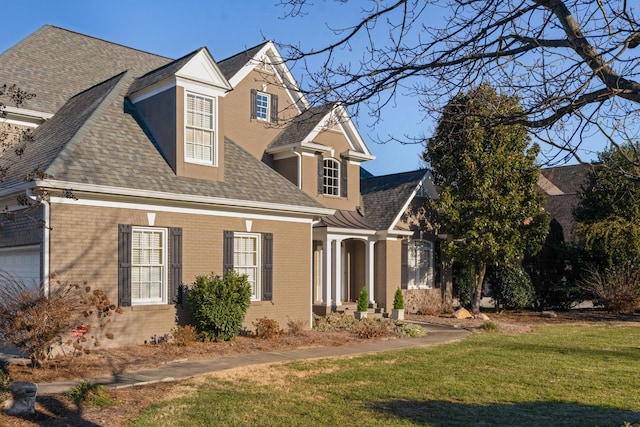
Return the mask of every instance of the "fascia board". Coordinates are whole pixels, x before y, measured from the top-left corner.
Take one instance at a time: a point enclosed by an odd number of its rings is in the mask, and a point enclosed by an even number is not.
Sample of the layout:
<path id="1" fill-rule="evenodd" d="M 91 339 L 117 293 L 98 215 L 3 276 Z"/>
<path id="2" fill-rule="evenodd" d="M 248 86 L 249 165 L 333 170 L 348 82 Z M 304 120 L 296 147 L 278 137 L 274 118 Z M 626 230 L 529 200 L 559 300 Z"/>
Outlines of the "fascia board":
<path id="1" fill-rule="evenodd" d="M 375 158 L 371 153 L 357 129 L 346 109 L 343 105 L 338 105 L 335 110 L 340 114 L 339 124 L 351 147 L 355 151 L 360 152 L 367 156 L 373 156 L 371 160 Z"/>
<path id="2" fill-rule="evenodd" d="M 258 63 L 266 57 L 269 61 L 271 66 L 276 72 L 276 77 L 285 89 L 288 94 L 293 105 L 295 105 L 299 113 L 305 109 L 309 108 L 308 102 L 303 96 L 295 79 L 279 53 L 275 45 L 272 41 L 268 41 L 256 54 L 255 56 L 248 60 L 238 72 L 229 79 L 230 86 L 235 87 L 249 75 L 254 69 Z"/>
<path id="3" fill-rule="evenodd" d="M 413 200 L 416 196 L 419 184 L 413 190 L 401 209 L 396 216 L 392 222 L 388 230 L 390 233 L 391 231 L 398 232 L 394 228 L 400 220 L 405 211 L 408 209 L 409 205 Z M 428 172 L 426 172 L 420 182 L 425 179 Z"/>

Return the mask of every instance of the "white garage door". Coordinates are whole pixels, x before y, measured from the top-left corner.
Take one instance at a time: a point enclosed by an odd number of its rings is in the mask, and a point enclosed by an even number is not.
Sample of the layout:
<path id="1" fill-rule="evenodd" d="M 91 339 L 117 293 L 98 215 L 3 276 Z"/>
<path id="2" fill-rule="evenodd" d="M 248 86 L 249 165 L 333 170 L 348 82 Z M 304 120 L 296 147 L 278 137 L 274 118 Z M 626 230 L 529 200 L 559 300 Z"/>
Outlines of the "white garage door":
<path id="1" fill-rule="evenodd" d="M 22 280 L 25 284 L 32 285 L 36 285 L 40 283 L 40 259 L 39 246 L 27 246 L 23 247 L 4 248 L 0 249 L 0 269 Z"/>

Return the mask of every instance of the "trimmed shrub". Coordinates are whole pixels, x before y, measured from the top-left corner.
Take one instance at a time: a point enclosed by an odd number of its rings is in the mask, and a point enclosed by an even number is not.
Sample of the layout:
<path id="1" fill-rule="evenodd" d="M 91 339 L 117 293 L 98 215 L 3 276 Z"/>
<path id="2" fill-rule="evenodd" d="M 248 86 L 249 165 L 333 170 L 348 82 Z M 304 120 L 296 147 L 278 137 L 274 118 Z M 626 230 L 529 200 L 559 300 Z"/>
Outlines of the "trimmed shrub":
<path id="1" fill-rule="evenodd" d="M 245 274 L 241 276 L 233 270 L 229 270 L 222 278 L 213 274 L 198 276 L 193 286 L 189 292 L 190 305 L 195 325 L 198 331 L 208 339 L 214 341 L 221 339 L 226 341 L 230 340 L 239 333 L 250 303 L 251 289 Z"/>
<path id="2" fill-rule="evenodd" d="M 397 288 L 394 295 L 393 308 L 399 310 L 404 309 L 404 298 L 402 292 L 400 288 Z"/>
<path id="3" fill-rule="evenodd" d="M 529 277 L 525 270 L 518 264 L 503 264 L 494 268 L 489 276 L 489 280 L 491 285 L 491 297 L 495 300 L 498 307 L 513 309 L 517 310 L 532 306 L 535 297 L 535 293 Z"/>
<path id="4" fill-rule="evenodd" d="M 365 287 L 363 287 L 360 292 L 358 297 L 357 304 L 357 311 L 362 312 L 367 312 L 369 304 L 367 291 Z"/>

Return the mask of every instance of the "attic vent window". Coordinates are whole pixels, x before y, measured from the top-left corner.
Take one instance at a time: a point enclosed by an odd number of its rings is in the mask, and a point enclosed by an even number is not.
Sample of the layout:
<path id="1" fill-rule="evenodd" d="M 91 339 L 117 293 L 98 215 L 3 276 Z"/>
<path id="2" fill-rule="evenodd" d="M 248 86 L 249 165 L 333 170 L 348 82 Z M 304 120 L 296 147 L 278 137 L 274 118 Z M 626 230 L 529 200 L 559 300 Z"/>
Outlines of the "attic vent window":
<path id="1" fill-rule="evenodd" d="M 186 117 L 185 148 L 185 160 L 189 162 L 209 164 L 210 165 L 215 163 L 215 140 L 214 99 L 212 98 L 193 94 L 187 94 Z"/>
<path id="2" fill-rule="evenodd" d="M 268 94 L 260 92 L 258 92 L 256 96 L 256 118 L 260 120 L 265 120 L 265 121 L 269 119 L 269 113 L 270 109 L 269 106 L 270 102 L 270 98 Z"/>

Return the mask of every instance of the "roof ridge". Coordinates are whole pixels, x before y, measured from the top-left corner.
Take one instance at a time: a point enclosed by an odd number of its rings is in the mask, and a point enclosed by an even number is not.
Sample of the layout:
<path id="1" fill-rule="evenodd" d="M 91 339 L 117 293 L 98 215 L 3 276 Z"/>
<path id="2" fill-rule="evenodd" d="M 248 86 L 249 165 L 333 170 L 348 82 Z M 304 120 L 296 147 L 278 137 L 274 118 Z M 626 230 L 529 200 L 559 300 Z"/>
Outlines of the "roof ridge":
<path id="1" fill-rule="evenodd" d="M 270 42 L 274 42 L 271 40 L 266 40 L 249 48 L 247 48 L 237 53 L 225 58 L 220 60 L 221 61 L 215 61 L 219 63 L 229 60 L 230 60 L 238 56 L 258 48 L 258 47 L 262 48 L 262 47 Z"/>
<path id="2" fill-rule="evenodd" d="M 89 35 L 57 26 L 49 24 L 44 24 L 41 28 L 49 27 L 55 29 L 78 35 L 84 37 L 103 42 L 111 45 L 118 46 L 131 50 L 146 54 L 155 56 L 160 58 L 172 60 L 173 58 L 162 55 L 129 46 L 119 43 L 114 42 L 97 37 Z"/>

